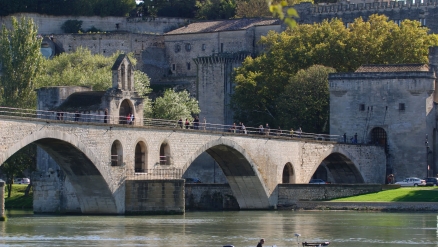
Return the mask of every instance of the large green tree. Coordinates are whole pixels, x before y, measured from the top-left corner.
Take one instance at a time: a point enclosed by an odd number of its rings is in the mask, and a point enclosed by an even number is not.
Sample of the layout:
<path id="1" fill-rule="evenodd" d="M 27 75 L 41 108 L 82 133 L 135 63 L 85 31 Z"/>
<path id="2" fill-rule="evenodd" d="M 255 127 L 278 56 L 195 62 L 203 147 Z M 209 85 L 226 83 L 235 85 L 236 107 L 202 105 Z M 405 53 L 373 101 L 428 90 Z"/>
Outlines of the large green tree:
<path id="1" fill-rule="evenodd" d="M 12 27 L 10 30 L 3 25 L 0 38 L 0 64 L 2 64 L 2 74 L 0 78 L 0 105 L 13 107 L 28 108 L 34 105 L 36 99 L 34 78 L 40 73 L 43 60 L 40 50 L 41 43 L 41 39 L 37 37 L 37 28 L 32 19 L 28 19 L 23 17 L 18 21 L 12 16 Z"/>
<path id="2" fill-rule="evenodd" d="M 286 129 L 302 127 L 303 131 L 315 133 L 326 132 L 328 131 L 329 116 L 329 99 L 328 74 L 336 72 L 333 68 L 326 67 L 319 65 L 313 65 L 307 69 L 298 71 L 295 75 L 291 77 L 283 92 L 278 97 L 276 101 L 278 120 L 279 125 Z"/>
<path id="3" fill-rule="evenodd" d="M 240 68 L 236 68 L 234 80 L 236 84 L 235 92 L 232 96 L 231 105 L 235 112 L 235 121 L 243 121 L 254 126 L 268 122 L 275 126 L 288 124 L 280 120 L 285 112 L 279 112 L 277 97 L 283 93 L 291 78 L 300 70 L 309 68 L 313 65 L 318 64 L 333 68 L 339 72 L 356 70 L 362 64 L 428 63 L 428 47 L 438 45 L 438 35 L 428 33 L 428 28 L 422 27 L 418 21 L 404 20 L 399 26 L 383 15 L 371 15 L 367 22 L 357 18 L 348 28 L 341 20 L 335 19 L 316 24 L 310 24 L 298 25 L 294 28 L 281 33 L 270 32 L 266 37 L 262 37 L 261 42 L 265 49 L 265 53 L 255 58 L 248 57 Z M 297 91 L 291 90 L 291 97 L 298 97 Z M 309 119 L 313 116 L 308 115 L 302 117 L 302 122 L 304 117 Z M 324 129 L 314 129 L 321 133 Z M 284 127 L 298 127 L 296 126 L 280 126 Z"/>
<path id="4" fill-rule="evenodd" d="M 200 113 L 199 105 L 197 100 L 191 97 L 189 93 L 186 91 L 175 92 L 173 89 L 167 89 L 162 96 L 156 99 L 153 105 L 153 117 L 159 119 L 177 120 L 180 118 L 184 119 L 187 118 L 192 118 L 192 116 Z"/>

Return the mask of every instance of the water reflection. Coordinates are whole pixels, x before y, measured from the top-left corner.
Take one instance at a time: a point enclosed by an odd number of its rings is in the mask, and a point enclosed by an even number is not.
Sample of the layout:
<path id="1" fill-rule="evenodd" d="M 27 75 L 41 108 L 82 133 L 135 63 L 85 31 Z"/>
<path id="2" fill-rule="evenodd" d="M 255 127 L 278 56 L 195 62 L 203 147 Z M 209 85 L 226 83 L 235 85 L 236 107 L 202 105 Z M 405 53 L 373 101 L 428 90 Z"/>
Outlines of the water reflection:
<path id="1" fill-rule="evenodd" d="M 316 211 L 312 212 L 268 211 L 212 212 L 189 212 L 184 215 L 166 216 L 64 216 L 34 215 L 30 212 L 22 211 L 8 211 L 8 221 L 0 223 L 0 246 L 164 246 L 188 246 L 192 247 L 221 246 L 232 243 L 235 247 L 250 246 L 254 247 L 262 236 L 266 239 L 265 246 L 277 245 L 278 247 L 299 246 L 293 233 L 300 233 L 299 242 L 306 241 L 331 241 L 330 247 L 401 246 L 437 246 L 438 234 L 438 215 L 429 213 L 377 213 L 355 212 L 332 212 Z"/>

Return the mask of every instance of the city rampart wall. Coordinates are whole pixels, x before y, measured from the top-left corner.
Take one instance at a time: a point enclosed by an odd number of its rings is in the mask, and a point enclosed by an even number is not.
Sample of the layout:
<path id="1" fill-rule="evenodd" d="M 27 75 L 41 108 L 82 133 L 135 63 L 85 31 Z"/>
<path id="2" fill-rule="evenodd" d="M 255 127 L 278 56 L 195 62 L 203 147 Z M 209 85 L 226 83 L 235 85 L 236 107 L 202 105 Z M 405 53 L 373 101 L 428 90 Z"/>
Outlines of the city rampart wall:
<path id="1" fill-rule="evenodd" d="M 24 16 L 28 18 L 32 18 L 37 25 L 40 34 L 62 34 L 64 33 L 61 27 L 66 20 L 76 20 L 83 21 L 82 28 L 85 31 L 93 27 L 105 32 L 123 31 L 135 33 L 161 34 L 179 27 L 187 23 L 189 19 L 177 18 L 150 18 L 146 17 L 140 18 L 112 17 L 86 16 L 55 16 L 43 15 L 35 13 L 19 13 L 17 14 L 11 15 L 4 17 L 0 17 L 0 24 L 5 24 L 9 29 L 11 26 L 11 17 L 13 16 L 17 18 Z"/>

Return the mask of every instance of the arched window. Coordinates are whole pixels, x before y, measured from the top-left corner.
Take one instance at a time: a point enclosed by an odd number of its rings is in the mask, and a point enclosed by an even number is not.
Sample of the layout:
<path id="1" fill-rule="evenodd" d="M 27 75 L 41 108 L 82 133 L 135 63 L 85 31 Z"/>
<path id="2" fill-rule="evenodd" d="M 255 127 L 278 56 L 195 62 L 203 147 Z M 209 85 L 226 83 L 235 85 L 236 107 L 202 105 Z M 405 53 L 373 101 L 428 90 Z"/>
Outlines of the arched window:
<path id="1" fill-rule="evenodd" d="M 160 161 L 160 165 L 170 165 L 170 146 L 165 142 L 163 142 L 160 147 L 160 155 L 159 159 Z"/>
<path id="2" fill-rule="evenodd" d="M 117 140 L 113 142 L 111 149 L 111 166 L 119 166 L 123 165 L 123 149 L 120 141 Z"/>
<path id="3" fill-rule="evenodd" d="M 140 141 L 141 142 L 138 142 L 135 148 L 135 172 L 146 172 L 147 170 L 147 151 L 146 146 L 144 142 Z"/>
<path id="4" fill-rule="evenodd" d="M 126 81 L 125 77 L 126 73 L 125 66 L 123 63 L 121 66 L 121 80 L 120 78 L 121 86 L 122 90 L 126 90 Z"/>
<path id="5" fill-rule="evenodd" d="M 283 170 L 282 181 L 283 184 L 290 183 L 295 183 L 295 179 L 293 167 L 291 163 L 289 162 L 287 163 L 286 163 Z"/>

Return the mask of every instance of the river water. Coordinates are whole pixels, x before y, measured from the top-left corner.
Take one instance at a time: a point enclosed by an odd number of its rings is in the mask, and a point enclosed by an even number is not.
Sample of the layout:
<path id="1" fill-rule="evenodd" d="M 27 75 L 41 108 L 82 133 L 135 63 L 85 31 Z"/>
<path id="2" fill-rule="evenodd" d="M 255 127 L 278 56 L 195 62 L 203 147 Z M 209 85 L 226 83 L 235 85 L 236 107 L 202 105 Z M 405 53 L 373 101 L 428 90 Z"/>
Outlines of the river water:
<path id="1" fill-rule="evenodd" d="M 419 246 L 438 246 L 438 213 L 391 213 L 369 212 L 334 211 L 263 211 L 209 212 L 188 212 L 184 215 L 162 216 L 65 216 L 35 215 L 31 212 L 23 211 L 7 211 L 8 222 L 0 222 L 0 246 L 118 246 L 152 246 L 169 247 L 173 246 L 198 247 L 233 245 L 237 247 L 255 247 L 260 237 L 266 238 L 265 247 L 276 245 L 277 247 L 298 246 L 298 242 L 331 241 L 330 247 L 343 247 L 352 246 L 356 247 Z M 299 238 L 295 238 L 295 233 L 302 234 Z"/>

